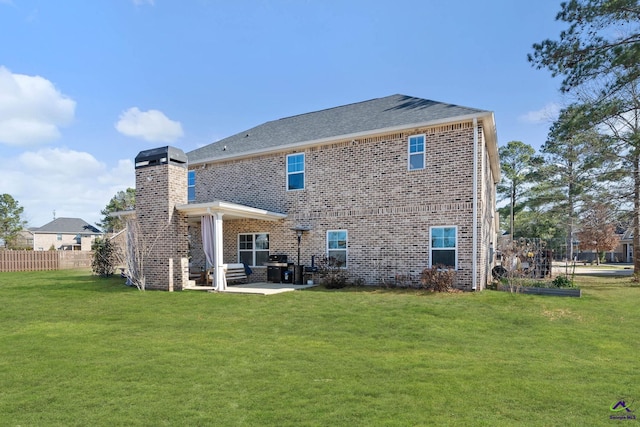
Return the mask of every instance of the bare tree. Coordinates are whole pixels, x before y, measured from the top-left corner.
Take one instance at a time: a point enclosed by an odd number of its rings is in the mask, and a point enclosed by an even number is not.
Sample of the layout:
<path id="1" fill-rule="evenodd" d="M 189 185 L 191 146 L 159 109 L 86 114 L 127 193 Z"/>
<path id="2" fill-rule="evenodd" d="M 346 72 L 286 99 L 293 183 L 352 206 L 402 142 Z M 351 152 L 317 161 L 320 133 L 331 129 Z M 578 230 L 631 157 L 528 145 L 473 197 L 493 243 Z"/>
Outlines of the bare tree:
<path id="1" fill-rule="evenodd" d="M 581 229 L 577 234 L 579 241 L 579 248 L 582 250 L 596 250 L 596 262 L 599 266 L 600 258 L 600 253 L 614 250 L 617 246 L 619 242 L 619 237 L 616 233 L 616 225 L 613 219 L 612 210 L 605 204 L 598 203 L 589 207 L 582 219 L 582 225 Z"/>
<path id="2" fill-rule="evenodd" d="M 121 243 L 120 249 L 117 253 L 120 264 L 124 266 L 127 279 L 129 284 L 135 286 L 142 291 L 146 290 L 145 262 L 150 255 L 162 234 L 167 230 L 169 223 L 163 226 L 158 232 L 151 236 L 145 235 L 142 230 L 139 221 L 134 216 L 125 218 L 125 241 Z"/>

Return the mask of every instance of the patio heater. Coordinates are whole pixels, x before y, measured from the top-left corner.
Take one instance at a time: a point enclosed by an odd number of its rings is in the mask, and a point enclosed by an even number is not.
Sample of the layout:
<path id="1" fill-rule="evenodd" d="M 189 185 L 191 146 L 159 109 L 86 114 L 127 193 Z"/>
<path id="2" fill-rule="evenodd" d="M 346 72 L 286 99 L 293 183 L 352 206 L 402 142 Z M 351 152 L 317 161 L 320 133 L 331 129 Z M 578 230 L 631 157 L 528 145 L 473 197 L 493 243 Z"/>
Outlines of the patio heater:
<path id="1" fill-rule="evenodd" d="M 297 263 L 295 267 L 294 274 L 294 279 L 293 284 L 303 284 L 303 267 L 300 263 L 301 243 L 302 236 L 305 231 L 309 231 L 310 229 L 309 227 L 297 226 L 291 229 L 296 232 L 297 240 Z"/>

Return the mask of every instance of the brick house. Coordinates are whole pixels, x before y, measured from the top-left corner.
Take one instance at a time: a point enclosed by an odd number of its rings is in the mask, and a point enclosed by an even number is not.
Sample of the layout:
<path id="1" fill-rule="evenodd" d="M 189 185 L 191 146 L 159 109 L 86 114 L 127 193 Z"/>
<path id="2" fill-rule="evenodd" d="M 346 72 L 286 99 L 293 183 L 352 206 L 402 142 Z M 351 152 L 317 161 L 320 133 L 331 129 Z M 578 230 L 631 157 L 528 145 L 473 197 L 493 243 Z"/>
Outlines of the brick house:
<path id="1" fill-rule="evenodd" d="M 52 248 L 58 250 L 91 251 L 94 240 L 104 234 L 100 230 L 80 218 L 68 218 L 63 217 L 57 218 L 46 224 L 40 227 L 27 229 L 21 232 L 21 239 L 34 250 L 48 250 Z"/>
<path id="2" fill-rule="evenodd" d="M 496 131 L 493 112 L 401 95 L 394 95 L 271 121 L 185 154 L 172 146 L 140 153 L 136 160 L 136 213 L 143 228 L 145 223 L 166 238 L 155 256 L 159 271 L 149 283 L 151 288 L 167 289 L 167 276 L 175 289 L 186 287 L 184 272 L 177 266 L 178 259 L 190 256 L 191 267 L 207 267 L 228 263 L 244 262 L 251 266 L 250 282 L 269 280 L 266 264 L 270 255 L 288 255 L 288 262 L 309 266 L 325 254 L 341 261 L 349 280 L 375 285 L 399 280 L 416 282 L 424 268 L 441 263 L 457 270 L 457 288 L 482 291 L 490 280 L 497 229 L 496 186 L 500 178 Z M 209 259 L 205 255 L 202 230 L 204 222 L 206 230 L 213 229 L 213 245 Z M 171 258 L 174 268 L 167 271 L 167 258 Z M 215 276 L 219 288 L 223 277 Z M 157 224 L 168 224 L 160 231 Z"/>

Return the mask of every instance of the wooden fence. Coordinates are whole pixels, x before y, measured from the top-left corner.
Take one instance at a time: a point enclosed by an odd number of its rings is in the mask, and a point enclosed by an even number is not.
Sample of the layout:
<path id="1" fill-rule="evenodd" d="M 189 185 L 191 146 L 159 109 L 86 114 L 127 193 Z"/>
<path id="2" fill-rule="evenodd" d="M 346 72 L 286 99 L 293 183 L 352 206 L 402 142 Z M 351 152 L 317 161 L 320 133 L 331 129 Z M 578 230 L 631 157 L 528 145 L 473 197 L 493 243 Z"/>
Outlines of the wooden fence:
<path id="1" fill-rule="evenodd" d="M 93 255 L 93 252 L 83 251 L 22 251 L 4 250 L 0 252 L 0 272 L 31 271 L 56 270 L 62 269 L 85 268 L 90 268 Z"/>

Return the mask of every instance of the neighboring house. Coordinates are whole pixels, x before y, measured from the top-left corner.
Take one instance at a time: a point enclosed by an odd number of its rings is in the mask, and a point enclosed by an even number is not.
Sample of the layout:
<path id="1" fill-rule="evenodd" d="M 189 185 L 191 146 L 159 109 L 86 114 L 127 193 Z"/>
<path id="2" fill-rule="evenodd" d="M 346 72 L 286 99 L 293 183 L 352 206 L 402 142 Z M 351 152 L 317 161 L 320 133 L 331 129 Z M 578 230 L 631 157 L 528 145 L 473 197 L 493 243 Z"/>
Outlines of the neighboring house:
<path id="1" fill-rule="evenodd" d="M 148 240 L 157 241 L 146 276 L 148 288 L 177 289 L 186 286 L 178 261 L 190 255 L 192 268 L 244 262 L 252 267 L 251 281 L 266 281 L 270 271 L 265 265 L 271 255 L 288 255 L 288 262 L 308 266 L 327 255 L 341 261 L 349 280 L 375 285 L 397 281 L 418 281 L 422 269 L 441 264 L 457 270 L 457 287 L 468 290 L 481 290 L 489 283 L 494 259 L 493 250 L 497 236 L 496 185 L 500 178 L 495 122 L 493 112 L 400 95 L 395 95 L 271 121 L 185 154 L 172 146 L 143 151 L 136 158 L 136 215 Z M 221 268 L 213 279 L 219 290 L 224 286 Z"/>
<path id="2" fill-rule="evenodd" d="M 621 232 L 620 241 L 615 251 L 615 257 L 612 261 L 618 262 L 629 263 L 633 263 L 633 227 L 630 227 L 622 233 Z"/>
<path id="3" fill-rule="evenodd" d="M 52 248 L 59 250 L 74 250 L 91 251 L 93 241 L 104 234 L 101 231 L 80 218 L 57 218 L 41 227 L 37 228 L 30 228 L 28 231 L 31 235 L 34 250 L 48 250 Z"/>
<path id="4" fill-rule="evenodd" d="M 33 249 L 33 239 L 34 241 L 33 233 L 27 229 L 19 231 L 15 238 L 12 245 L 13 249 Z"/>

